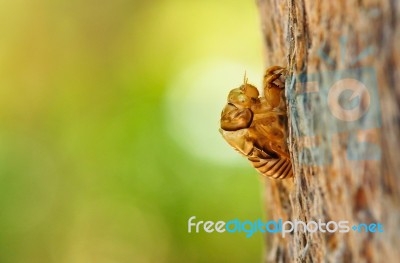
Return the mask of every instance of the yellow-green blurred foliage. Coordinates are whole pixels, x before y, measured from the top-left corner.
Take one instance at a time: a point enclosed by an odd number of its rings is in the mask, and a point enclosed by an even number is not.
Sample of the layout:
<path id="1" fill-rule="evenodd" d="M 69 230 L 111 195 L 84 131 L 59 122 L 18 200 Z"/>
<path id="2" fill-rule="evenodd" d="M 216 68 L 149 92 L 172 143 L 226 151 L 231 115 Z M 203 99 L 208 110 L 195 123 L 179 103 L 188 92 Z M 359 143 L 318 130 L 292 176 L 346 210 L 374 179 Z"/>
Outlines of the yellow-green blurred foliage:
<path id="1" fill-rule="evenodd" d="M 168 1 L 96 0 L 15 0 L 0 2 L 0 225 L 0 263 L 49 262 L 59 263 L 148 262 L 260 262 L 262 257 L 262 237 L 259 233 L 248 239 L 244 234 L 187 233 L 187 219 L 194 215 L 200 220 L 256 219 L 262 216 L 262 186 L 256 173 L 224 143 L 218 132 L 218 113 L 211 112 L 214 119 L 206 123 L 208 107 L 222 109 L 229 85 L 214 89 L 215 83 L 240 83 L 244 70 L 253 67 L 260 75 L 249 76 L 258 81 L 262 72 L 262 43 L 256 6 L 253 1 L 194 1 L 174 0 Z M 185 96 L 190 93 L 195 94 L 188 103 Z M 216 150 L 223 153 L 219 158 L 213 157 Z"/>

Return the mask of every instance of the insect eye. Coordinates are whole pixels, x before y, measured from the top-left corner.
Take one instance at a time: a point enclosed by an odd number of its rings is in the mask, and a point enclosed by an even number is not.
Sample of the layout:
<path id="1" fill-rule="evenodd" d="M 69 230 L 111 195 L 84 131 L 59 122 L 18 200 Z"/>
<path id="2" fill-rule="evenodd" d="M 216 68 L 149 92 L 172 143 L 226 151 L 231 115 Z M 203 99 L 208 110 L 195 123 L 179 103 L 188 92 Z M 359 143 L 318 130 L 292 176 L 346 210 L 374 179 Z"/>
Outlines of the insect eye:
<path id="1" fill-rule="evenodd" d="M 240 98 L 241 95 L 242 97 L 242 91 L 238 89 L 235 89 L 231 91 L 228 96 L 228 101 L 232 103 L 234 103 L 236 101 L 241 101 Z"/>
<path id="2" fill-rule="evenodd" d="M 243 84 L 241 88 L 245 94 L 249 97 L 254 98 L 258 98 L 259 94 L 259 93 L 256 87 L 253 86 L 249 84 Z"/>
<path id="3" fill-rule="evenodd" d="M 247 101 L 247 96 L 243 94 L 239 95 L 238 98 L 239 102 L 243 103 Z"/>

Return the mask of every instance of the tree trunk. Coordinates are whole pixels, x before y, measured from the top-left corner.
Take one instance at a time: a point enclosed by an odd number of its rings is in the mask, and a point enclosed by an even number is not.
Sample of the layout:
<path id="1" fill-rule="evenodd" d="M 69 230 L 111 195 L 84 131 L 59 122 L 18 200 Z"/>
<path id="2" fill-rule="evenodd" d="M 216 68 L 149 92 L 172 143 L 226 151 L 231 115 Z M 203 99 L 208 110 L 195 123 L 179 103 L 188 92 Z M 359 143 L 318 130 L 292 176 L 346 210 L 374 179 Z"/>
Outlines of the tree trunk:
<path id="1" fill-rule="evenodd" d="M 267 66 L 286 65 L 290 72 L 285 83 L 289 116 L 289 145 L 295 173 L 294 178 L 289 180 L 266 180 L 266 206 L 268 220 L 301 220 L 307 222 L 348 221 L 349 233 L 294 231 L 284 237 L 279 233 L 267 233 L 266 262 L 397 262 L 400 258 L 400 180 L 399 106 L 400 94 L 400 2 L 393 0 L 339 0 L 335 1 L 291 0 L 258 0 L 265 45 L 265 61 Z M 380 223 L 383 227 L 383 232 L 367 230 L 362 224 Z"/>

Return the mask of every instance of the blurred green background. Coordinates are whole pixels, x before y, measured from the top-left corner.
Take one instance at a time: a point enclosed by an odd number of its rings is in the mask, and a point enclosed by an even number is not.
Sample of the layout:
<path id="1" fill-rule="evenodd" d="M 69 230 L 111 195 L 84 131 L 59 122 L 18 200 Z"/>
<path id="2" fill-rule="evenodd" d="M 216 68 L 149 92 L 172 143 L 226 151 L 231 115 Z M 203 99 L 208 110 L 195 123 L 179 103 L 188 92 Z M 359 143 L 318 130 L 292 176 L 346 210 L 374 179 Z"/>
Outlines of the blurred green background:
<path id="1" fill-rule="evenodd" d="M 250 165 L 226 144 L 218 132 L 219 116 L 229 90 L 241 84 L 245 70 L 254 84 L 261 84 L 262 64 L 262 41 L 256 4 L 252 1 L 132 1 L 125 0 L 103 1 L 86 0 L 80 1 L 17 0 L 0 2 L 0 170 L 0 262 L 80 263 L 97 262 L 260 262 L 263 256 L 263 236 L 258 234 L 246 239 L 245 234 L 187 233 L 187 220 L 194 215 L 199 220 L 259 219 L 263 217 L 262 182 Z"/>

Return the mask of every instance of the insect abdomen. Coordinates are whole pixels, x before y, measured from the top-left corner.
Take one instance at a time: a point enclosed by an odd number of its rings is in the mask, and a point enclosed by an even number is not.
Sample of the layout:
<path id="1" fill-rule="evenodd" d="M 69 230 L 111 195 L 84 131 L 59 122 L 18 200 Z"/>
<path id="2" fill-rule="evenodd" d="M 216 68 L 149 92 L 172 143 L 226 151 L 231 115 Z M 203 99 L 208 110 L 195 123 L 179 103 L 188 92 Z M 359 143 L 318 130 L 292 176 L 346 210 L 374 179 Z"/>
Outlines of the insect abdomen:
<path id="1" fill-rule="evenodd" d="M 292 166 L 290 159 L 286 158 L 275 158 L 265 159 L 257 157 L 249 157 L 248 159 L 252 164 L 255 169 L 260 173 L 265 176 L 271 177 L 275 179 L 283 179 L 293 177 Z"/>

